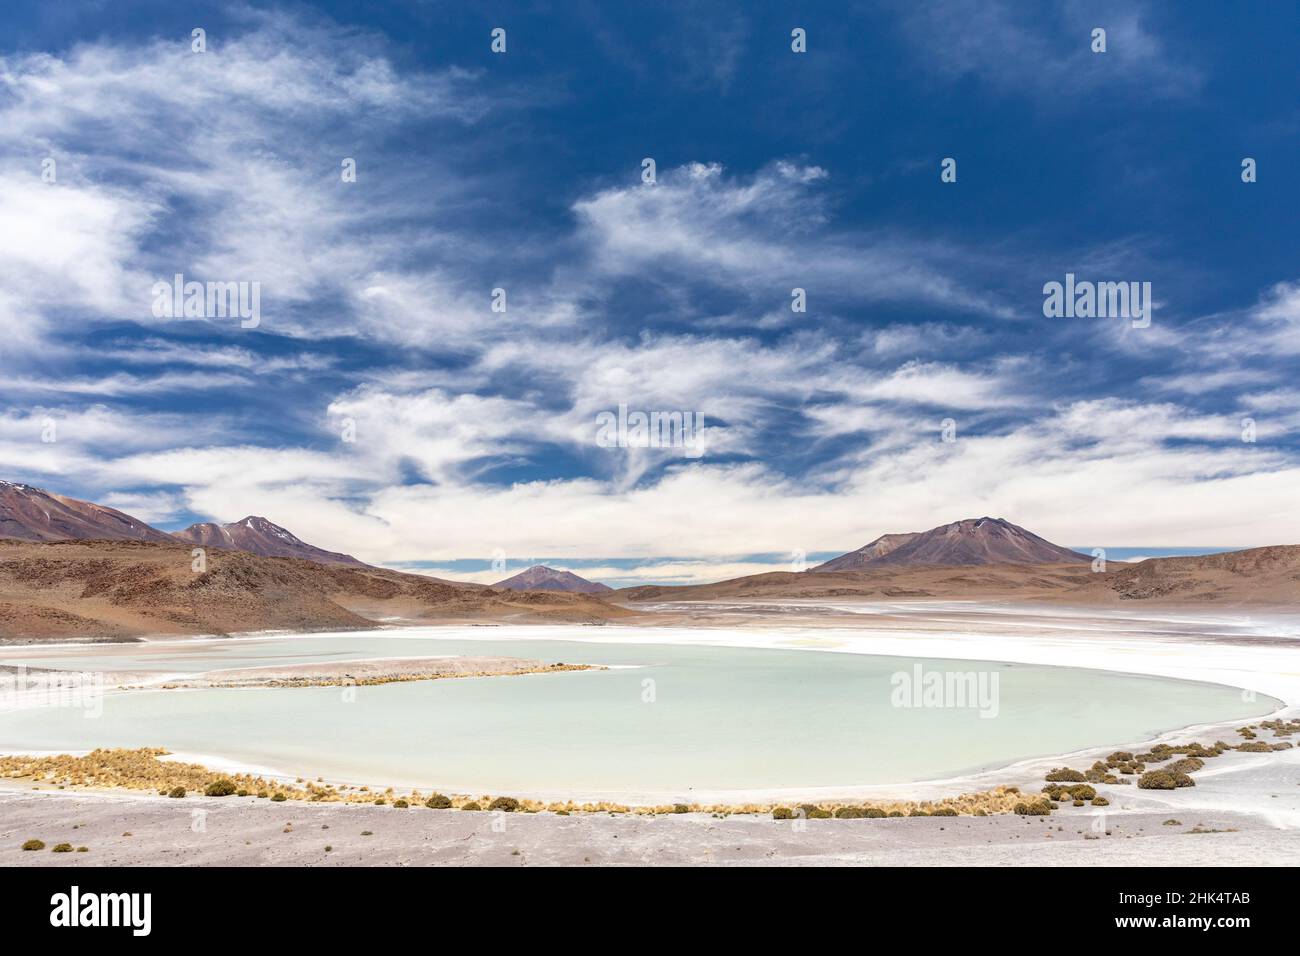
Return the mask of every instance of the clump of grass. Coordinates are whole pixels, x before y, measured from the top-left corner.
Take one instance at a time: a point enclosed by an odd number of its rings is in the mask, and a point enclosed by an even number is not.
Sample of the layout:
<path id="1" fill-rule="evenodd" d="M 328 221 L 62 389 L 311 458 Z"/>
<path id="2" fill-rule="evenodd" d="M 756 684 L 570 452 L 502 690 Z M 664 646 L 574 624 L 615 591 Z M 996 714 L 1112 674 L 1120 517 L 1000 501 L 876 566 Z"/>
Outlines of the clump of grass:
<path id="1" fill-rule="evenodd" d="M 1176 819 L 1172 818 L 1163 821 L 1163 826 L 1181 826 L 1182 822 Z"/>
<path id="2" fill-rule="evenodd" d="M 240 788 L 242 789 L 237 790 L 236 795 L 240 797 L 244 797 L 249 796 L 249 791 L 246 789 Z"/>
<path id="3" fill-rule="evenodd" d="M 866 814 L 861 808 L 850 806 L 837 808 L 834 812 L 834 817 L 838 819 L 858 819 L 865 818 Z"/>
<path id="4" fill-rule="evenodd" d="M 1162 769 L 1145 772 L 1139 779 L 1138 788 L 1143 789 L 1169 790 L 1180 788 L 1194 786 L 1194 780 L 1185 773 Z"/>
<path id="5" fill-rule="evenodd" d="M 462 811 L 477 811 L 481 810 L 480 805 L 475 801 L 469 801 L 460 808 Z"/>
<path id="6" fill-rule="evenodd" d="M 219 778 L 207 784 L 204 790 L 205 795 L 211 797 L 222 797 L 236 794 L 237 788 L 234 782 L 226 778 Z"/>
<path id="7" fill-rule="evenodd" d="M 1110 804 L 1109 800 L 1101 796 L 1097 796 L 1091 799 L 1092 806 L 1109 806 Z"/>
<path id="8" fill-rule="evenodd" d="M 270 798 L 270 802 L 285 802 L 287 798 L 285 794 L 277 791 Z"/>
<path id="9" fill-rule="evenodd" d="M 690 808 L 687 804 L 678 803 L 673 805 L 672 812 L 676 814 L 690 813 Z"/>
<path id="10" fill-rule="evenodd" d="M 170 790 L 168 794 L 169 798 L 184 798 L 186 794 L 186 789 L 182 786 L 177 786 Z"/>
<path id="11" fill-rule="evenodd" d="M 1085 782 L 1085 776 L 1079 771 L 1069 768 L 1056 768 L 1046 774 L 1045 780 L 1049 782 Z"/>
<path id="12" fill-rule="evenodd" d="M 792 819 L 794 815 L 792 810 L 789 807 L 779 806 L 773 809 L 772 814 L 773 819 L 778 820 L 787 820 Z"/>
<path id="13" fill-rule="evenodd" d="M 1050 815 L 1052 809 L 1051 802 L 1044 798 L 1037 798 L 1032 800 L 1018 803 L 1014 806 L 1013 811 L 1015 814 L 1025 816 L 1041 816 Z"/>
<path id="14" fill-rule="evenodd" d="M 516 798 L 503 796 L 493 799 L 487 808 L 491 811 L 516 812 L 520 806 L 519 802 Z"/>
<path id="15" fill-rule="evenodd" d="M 452 801 L 444 795 L 439 793 L 433 793 L 425 803 L 425 806 L 431 809 L 450 809 L 452 806 Z"/>
<path id="16" fill-rule="evenodd" d="M 886 812 L 880 808 L 876 807 L 866 807 L 863 814 L 868 818 L 883 818 L 887 816 Z"/>
<path id="17" fill-rule="evenodd" d="M 931 815 L 929 811 L 923 810 L 918 808 L 910 811 L 906 816 L 913 817 L 927 817 Z"/>
<path id="18" fill-rule="evenodd" d="M 1188 774 L 1202 769 L 1205 765 L 1202 759 L 1193 756 L 1180 759 L 1168 765 L 1165 769 L 1171 772 Z"/>
<path id="19" fill-rule="evenodd" d="M 828 819 L 832 817 L 832 813 L 828 810 L 818 807 L 806 814 L 809 819 Z"/>
<path id="20" fill-rule="evenodd" d="M 937 816 L 954 817 L 959 815 L 957 810 L 951 807 L 944 806 L 936 808 L 931 811 L 931 816 Z"/>
<path id="21" fill-rule="evenodd" d="M 409 808 L 409 802 L 404 799 L 398 799 L 393 802 L 393 807 L 401 809 Z"/>
<path id="22" fill-rule="evenodd" d="M 1272 746 L 1264 741 L 1252 740 L 1238 745 L 1235 749 L 1242 752 L 1251 752 L 1255 753 L 1268 752 L 1272 752 Z"/>
<path id="23" fill-rule="evenodd" d="M 73 848 L 71 844 L 67 843 L 61 843 L 56 845 L 52 848 L 52 852 L 57 853 L 62 853 L 73 852 Z"/>
<path id="24" fill-rule="evenodd" d="M 45 849 L 45 843 L 38 839 L 30 839 L 23 843 L 21 849 L 25 851 L 37 851 Z"/>

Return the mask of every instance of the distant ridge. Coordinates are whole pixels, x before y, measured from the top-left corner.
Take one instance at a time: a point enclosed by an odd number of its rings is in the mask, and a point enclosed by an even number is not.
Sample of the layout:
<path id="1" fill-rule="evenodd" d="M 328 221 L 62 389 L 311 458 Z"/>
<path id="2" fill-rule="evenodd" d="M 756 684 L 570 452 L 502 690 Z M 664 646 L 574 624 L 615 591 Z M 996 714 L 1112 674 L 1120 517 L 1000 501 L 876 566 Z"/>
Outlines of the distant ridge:
<path id="1" fill-rule="evenodd" d="M 614 590 L 603 584 L 589 581 L 571 572 L 537 565 L 497 583 L 492 587 L 510 590 L 528 590 L 559 591 L 575 593 L 602 593 Z"/>
<path id="2" fill-rule="evenodd" d="M 856 551 L 847 553 L 816 567 L 813 571 L 833 571 L 856 570 L 880 567 L 929 566 L 1029 565 L 1089 562 L 1088 556 L 1054 544 L 1004 519 L 985 517 L 959 520 L 924 532 L 885 535 Z"/>
<path id="3" fill-rule="evenodd" d="M 223 548 L 244 551 L 264 557 L 302 558 L 318 563 L 365 567 L 364 563 L 347 554 L 326 551 L 302 541 L 286 529 L 260 516 L 250 516 L 228 524 L 198 523 L 174 534 L 175 538 L 204 547 Z"/>

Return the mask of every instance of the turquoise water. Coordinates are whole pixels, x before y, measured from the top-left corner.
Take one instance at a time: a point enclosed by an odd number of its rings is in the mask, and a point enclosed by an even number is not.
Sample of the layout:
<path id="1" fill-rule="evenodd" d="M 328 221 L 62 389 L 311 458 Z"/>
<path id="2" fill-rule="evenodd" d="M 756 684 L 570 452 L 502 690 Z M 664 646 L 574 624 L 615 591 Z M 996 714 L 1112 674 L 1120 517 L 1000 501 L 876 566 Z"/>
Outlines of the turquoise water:
<path id="1" fill-rule="evenodd" d="M 414 682 L 350 688 L 351 703 L 341 688 L 136 691 L 105 696 L 99 718 L 67 706 L 0 713 L 0 750 L 156 746 L 231 759 L 312 777 L 468 791 L 561 791 L 689 794 L 693 791 L 838 786 L 936 779 L 1089 746 L 1120 745 L 1187 724 L 1261 716 L 1279 705 L 1268 697 L 1245 703 L 1239 691 L 1221 686 L 1069 668 L 751 648 L 586 643 L 550 640 L 447 640 L 362 634 L 50 650 L 6 649 L 0 663 L 95 669 L 149 669 L 164 672 L 383 656 L 499 655 L 618 666 L 606 671 Z M 913 675 L 918 664 L 925 672 L 970 671 L 998 681 L 996 717 L 981 717 L 978 707 L 895 707 L 893 674 Z"/>

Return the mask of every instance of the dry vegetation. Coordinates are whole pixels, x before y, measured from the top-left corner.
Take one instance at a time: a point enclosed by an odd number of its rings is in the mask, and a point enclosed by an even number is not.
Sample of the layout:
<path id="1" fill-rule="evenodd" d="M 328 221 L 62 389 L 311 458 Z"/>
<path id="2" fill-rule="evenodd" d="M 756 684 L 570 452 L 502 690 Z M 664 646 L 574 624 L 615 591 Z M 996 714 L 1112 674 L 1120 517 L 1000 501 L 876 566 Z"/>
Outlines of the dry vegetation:
<path id="1" fill-rule="evenodd" d="M 1056 768 L 1046 774 L 1043 792 L 1053 805 L 1068 801 L 1077 807 L 1085 800 L 1092 800 L 1094 805 L 1109 805 L 1088 783 L 1126 784 L 1130 781 L 1115 777 L 1111 770 L 1127 775 L 1136 775 L 1138 789 L 1169 790 L 1195 786 L 1192 774 L 1204 768 L 1206 760 L 1215 758 L 1227 751 L 1262 753 L 1290 749 L 1294 745 L 1286 738 L 1300 731 L 1300 720 L 1275 719 L 1239 728 L 1237 732 L 1246 740 L 1236 745 L 1220 740 L 1208 745 L 1196 742 L 1174 745 L 1158 743 L 1145 752 L 1115 751 L 1103 762 L 1098 760 L 1087 772 L 1066 767 Z M 1276 739 L 1272 742 L 1258 739 L 1260 731 L 1270 731 Z M 1152 769 L 1147 769 L 1147 764 L 1162 764 Z"/>
<path id="2" fill-rule="evenodd" d="M 701 804 L 670 804 L 637 807 L 608 802 L 542 801 L 499 795 L 447 795 L 417 791 L 374 790 L 368 787 L 348 787 L 300 779 L 292 783 L 244 774 L 222 774 L 197 764 L 161 760 L 168 752 L 160 748 L 96 750 L 85 756 L 0 756 L 0 777 L 27 782 L 38 788 L 75 789 L 123 789 L 179 798 L 189 795 L 238 796 L 264 799 L 399 806 L 454 810 L 487 810 L 495 812 L 612 813 L 655 815 L 695 812 L 723 816 L 735 814 L 771 814 L 776 817 L 801 815 L 810 818 L 867 818 L 917 816 L 991 815 L 1015 812 L 1028 799 L 1012 786 L 931 801 L 887 801 L 866 805 L 842 801 L 800 805 L 793 810 L 766 802 L 737 805 Z"/>

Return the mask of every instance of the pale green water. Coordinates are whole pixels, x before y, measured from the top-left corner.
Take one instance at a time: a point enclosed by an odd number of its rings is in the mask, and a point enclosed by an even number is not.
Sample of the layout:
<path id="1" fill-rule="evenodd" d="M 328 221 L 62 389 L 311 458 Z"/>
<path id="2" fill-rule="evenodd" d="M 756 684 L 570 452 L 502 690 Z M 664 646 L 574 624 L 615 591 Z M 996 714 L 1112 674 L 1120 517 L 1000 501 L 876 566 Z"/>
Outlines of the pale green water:
<path id="1" fill-rule="evenodd" d="M 183 671 L 322 660 L 460 654 L 517 656 L 567 662 L 634 666 L 606 671 L 401 683 L 351 689 L 356 701 L 345 702 L 342 688 L 151 691 L 107 695 L 97 720 L 70 706 L 0 714 L 0 750 L 154 746 L 238 760 L 292 773 L 370 783 L 415 785 L 453 790 L 689 793 L 704 790 L 845 786 L 942 778 L 1035 756 L 1128 742 L 1191 723 L 1243 719 L 1270 713 L 1279 703 L 1265 696 L 1247 704 L 1238 691 L 1221 686 L 1068 668 L 745 648 L 582 643 L 550 640 L 446 640 L 365 634 L 62 650 L 5 650 L 0 662 L 91 669 Z M 998 716 L 990 719 L 969 708 L 902 708 L 891 705 L 891 675 L 919 664 L 927 670 L 998 674 Z M 653 681 L 653 702 L 646 702 L 646 680 Z"/>

